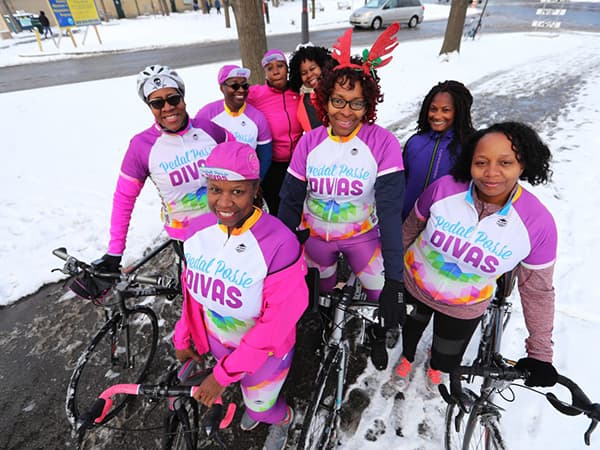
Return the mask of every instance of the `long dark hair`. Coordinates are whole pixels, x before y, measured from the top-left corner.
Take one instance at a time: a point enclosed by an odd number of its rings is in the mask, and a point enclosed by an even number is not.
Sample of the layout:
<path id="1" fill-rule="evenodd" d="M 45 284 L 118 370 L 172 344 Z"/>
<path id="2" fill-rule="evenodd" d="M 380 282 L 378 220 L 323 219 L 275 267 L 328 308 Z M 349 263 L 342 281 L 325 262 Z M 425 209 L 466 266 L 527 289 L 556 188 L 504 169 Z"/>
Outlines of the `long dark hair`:
<path id="1" fill-rule="evenodd" d="M 300 66 L 305 60 L 313 61 L 318 65 L 322 72 L 322 74 L 337 65 L 337 61 L 332 58 L 330 50 L 324 47 L 314 46 L 302 46 L 293 53 L 289 61 L 289 85 L 290 89 L 296 92 L 299 92 L 302 85 L 300 70 Z"/>
<path id="2" fill-rule="evenodd" d="M 431 129 L 428 117 L 429 110 L 434 97 L 439 93 L 447 93 L 452 97 L 455 111 L 454 121 L 452 127 L 454 131 L 452 142 L 449 144 L 448 149 L 453 158 L 457 158 L 458 147 L 464 145 L 468 137 L 473 134 L 475 130 L 472 124 L 471 113 L 473 98 L 469 90 L 460 82 L 453 80 L 446 80 L 432 87 L 424 99 L 420 111 L 416 129 L 418 134 L 428 133 Z"/>
<path id="3" fill-rule="evenodd" d="M 523 166 L 524 170 L 519 179 L 528 182 L 532 185 L 543 184 L 549 181 L 552 175 L 550 164 L 552 157 L 549 147 L 541 139 L 535 130 L 523 123 L 517 122 L 502 122 L 478 131 L 468 139 L 450 172 L 457 181 L 471 181 L 471 165 L 475 149 L 481 138 L 490 133 L 503 133 L 511 143 L 517 159 Z"/>

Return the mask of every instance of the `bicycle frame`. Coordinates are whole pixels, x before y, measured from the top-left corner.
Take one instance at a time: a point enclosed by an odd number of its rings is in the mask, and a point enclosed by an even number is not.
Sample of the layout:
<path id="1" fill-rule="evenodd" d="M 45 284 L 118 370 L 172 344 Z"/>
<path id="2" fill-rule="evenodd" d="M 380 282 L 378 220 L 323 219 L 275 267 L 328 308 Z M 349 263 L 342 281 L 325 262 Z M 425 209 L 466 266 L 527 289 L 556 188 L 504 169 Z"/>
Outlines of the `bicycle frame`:
<path id="1" fill-rule="evenodd" d="M 316 379 L 316 389 L 312 396 L 311 403 L 305 415 L 304 424 L 299 443 L 300 448 L 320 449 L 326 448 L 336 427 L 344 398 L 348 364 L 350 353 L 350 341 L 345 331 L 349 316 L 355 317 L 361 320 L 361 339 L 364 338 L 366 323 L 377 321 L 377 304 L 365 302 L 365 295 L 360 288 L 360 282 L 352 275 L 342 289 L 337 289 L 332 293 L 318 298 L 320 306 L 333 307 L 333 317 L 331 321 L 331 330 L 328 336 L 324 333 L 323 341 L 324 354 L 319 366 Z"/>

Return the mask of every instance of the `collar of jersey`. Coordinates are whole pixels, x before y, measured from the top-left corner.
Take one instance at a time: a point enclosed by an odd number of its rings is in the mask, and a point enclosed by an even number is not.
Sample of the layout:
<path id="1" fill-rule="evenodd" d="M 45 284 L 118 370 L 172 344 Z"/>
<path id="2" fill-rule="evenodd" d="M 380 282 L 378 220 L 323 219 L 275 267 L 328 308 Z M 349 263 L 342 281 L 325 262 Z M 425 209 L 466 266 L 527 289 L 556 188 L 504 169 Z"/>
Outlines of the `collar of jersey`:
<path id="1" fill-rule="evenodd" d="M 235 228 L 231 231 L 230 235 L 241 235 L 252 227 L 258 220 L 262 215 L 262 210 L 254 206 L 254 210 L 250 217 L 248 217 L 240 227 Z M 223 232 L 228 233 L 228 229 L 226 226 L 219 223 L 219 226 Z"/>
<path id="2" fill-rule="evenodd" d="M 522 187 L 517 183 L 505 205 L 499 210 L 496 214 L 504 216 L 508 215 L 511 205 L 517 201 L 520 196 L 522 192 Z M 466 196 L 466 201 L 474 206 L 473 192 L 474 188 L 474 184 L 472 180 L 471 181 Z"/>
<path id="3" fill-rule="evenodd" d="M 333 135 L 332 129 L 330 125 L 327 130 L 328 132 L 329 137 L 333 140 L 337 142 L 343 143 L 349 141 L 355 137 L 362 127 L 362 121 L 351 134 L 347 136 L 339 136 Z"/>
<path id="4" fill-rule="evenodd" d="M 160 132 L 169 135 L 183 135 L 185 134 L 191 129 L 192 125 L 191 120 L 188 115 L 187 120 L 187 124 L 181 130 L 174 132 L 162 127 L 158 122 L 155 122 L 155 128 Z"/>
<path id="5" fill-rule="evenodd" d="M 237 117 L 239 116 L 245 111 L 246 107 L 246 102 L 244 102 L 244 103 L 237 112 L 232 111 L 227 105 L 224 101 L 224 109 L 227 113 L 233 117 Z"/>

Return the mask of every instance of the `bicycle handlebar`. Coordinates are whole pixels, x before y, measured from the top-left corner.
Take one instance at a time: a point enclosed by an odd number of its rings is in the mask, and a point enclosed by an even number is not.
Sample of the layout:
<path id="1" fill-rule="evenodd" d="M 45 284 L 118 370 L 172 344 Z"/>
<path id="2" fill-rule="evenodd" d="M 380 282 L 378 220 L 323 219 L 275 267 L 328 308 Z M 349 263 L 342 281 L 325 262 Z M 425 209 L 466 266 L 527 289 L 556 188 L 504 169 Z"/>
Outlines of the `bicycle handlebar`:
<path id="1" fill-rule="evenodd" d="M 52 251 L 53 254 L 66 262 L 62 269 L 56 269 L 68 275 L 78 275 L 82 270 L 90 274 L 100 278 L 129 283 L 136 282 L 149 285 L 161 287 L 169 287 L 170 281 L 159 275 L 144 275 L 135 273 L 131 274 L 126 274 L 119 272 L 107 272 L 99 270 L 91 264 L 82 261 L 68 254 L 66 248 L 61 247 Z"/>
<path id="2" fill-rule="evenodd" d="M 77 423 L 77 430 L 81 439 L 86 431 L 93 424 L 101 424 L 111 409 L 113 402 L 113 398 L 117 395 L 142 395 L 153 399 L 175 397 L 193 397 L 200 387 L 201 382 L 209 375 L 210 369 L 192 374 L 183 382 L 188 384 L 171 385 L 166 383 L 154 384 L 118 384 L 111 386 L 102 392 L 89 410 L 82 414 Z M 227 427 L 233 419 L 236 409 L 236 403 L 230 403 L 224 413 L 222 400 L 220 396 L 210 408 L 203 425 L 208 436 L 215 436 L 216 431 Z M 183 364 L 177 376 L 181 377 L 190 375 L 190 360 Z"/>
<path id="3" fill-rule="evenodd" d="M 526 379 L 529 375 L 528 371 L 517 369 L 511 365 L 512 361 L 506 360 L 497 354 L 493 364 L 486 366 L 479 365 L 467 366 L 460 366 L 450 373 L 450 393 L 444 384 L 440 384 L 438 389 L 446 403 L 458 405 L 464 412 L 468 412 L 467 404 L 468 402 L 462 390 L 461 378 L 463 375 L 484 377 L 496 380 L 511 381 Z M 563 414 L 573 416 L 584 414 L 592 421 L 584 435 L 584 441 L 589 447 L 591 440 L 591 435 L 600 420 L 600 403 L 592 403 L 588 397 L 578 385 L 566 376 L 559 375 L 556 383 L 567 388 L 571 395 L 571 403 L 558 399 L 556 395 L 550 392 L 544 393 L 534 390 L 543 395 L 554 408 Z"/>

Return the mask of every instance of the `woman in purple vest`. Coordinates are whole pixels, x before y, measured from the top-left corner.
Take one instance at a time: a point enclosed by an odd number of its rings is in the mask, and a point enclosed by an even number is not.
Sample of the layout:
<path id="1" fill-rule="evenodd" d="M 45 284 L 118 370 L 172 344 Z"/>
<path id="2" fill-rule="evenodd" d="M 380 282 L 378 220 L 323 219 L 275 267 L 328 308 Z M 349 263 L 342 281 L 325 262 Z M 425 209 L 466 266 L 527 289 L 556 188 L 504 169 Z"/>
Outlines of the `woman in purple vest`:
<path id="1" fill-rule="evenodd" d="M 406 219 L 417 199 L 427 186 L 437 179 L 448 174 L 467 137 L 475 131 L 471 119 L 471 109 L 473 98 L 470 92 L 462 83 L 452 80 L 447 80 L 434 86 L 424 98 L 418 118 L 417 132 L 409 138 L 403 152 L 403 158 L 405 170 L 406 186 L 402 218 Z"/>

